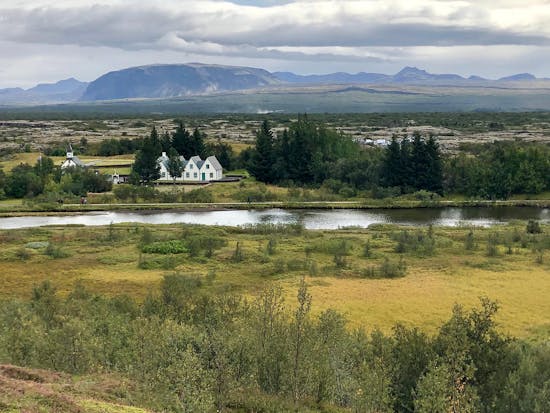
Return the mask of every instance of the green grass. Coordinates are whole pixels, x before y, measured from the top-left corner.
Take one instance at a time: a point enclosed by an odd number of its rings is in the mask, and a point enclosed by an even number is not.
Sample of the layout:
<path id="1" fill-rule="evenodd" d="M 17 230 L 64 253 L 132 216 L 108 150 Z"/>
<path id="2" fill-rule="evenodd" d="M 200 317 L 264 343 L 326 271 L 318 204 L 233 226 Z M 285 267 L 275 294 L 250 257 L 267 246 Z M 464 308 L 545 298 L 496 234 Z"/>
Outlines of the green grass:
<path id="1" fill-rule="evenodd" d="M 475 229 L 476 250 L 465 252 L 464 241 L 469 228 L 434 228 L 436 248 L 432 255 L 418 250 L 400 254 L 396 252 L 395 233 L 402 230 L 392 225 L 382 225 L 371 228 L 333 231 L 305 231 L 301 233 L 223 228 L 182 225 L 149 226 L 124 224 L 107 227 L 55 227 L 0 231 L 0 241 L 3 247 L 0 256 L 0 298 L 28 297 L 33 286 L 44 280 L 51 280 L 62 293 L 68 293 L 79 279 L 93 291 L 105 294 L 127 294 L 140 299 L 158 288 L 163 275 L 175 270 L 204 277 L 215 273 L 214 282 L 208 287 L 212 292 L 232 290 L 252 297 L 272 282 L 284 287 L 289 302 L 293 302 L 299 278 L 305 276 L 311 286 L 314 313 L 333 307 L 348 315 L 352 326 L 364 326 L 369 330 L 377 327 L 388 332 L 397 321 L 432 333 L 448 317 L 453 304 L 475 305 L 481 295 L 496 300 L 502 307 L 497 319 L 503 332 L 534 339 L 546 337 L 550 327 L 550 302 L 546 293 L 550 290 L 550 251 L 548 235 L 537 236 L 547 244 L 542 263 L 538 263 L 534 245 L 525 232 L 525 223 L 517 223 L 493 229 Z M 170 255 L 140 252 L 138 245 L 144 235 L 144 228 L 149 228 L 152 242 L 215 236 L 228 241 L 208 257 L 203 249 L 196 255 L 186 253 Z M 387 257 L 395 263 L 402 259 L 407 267 L 406 276 L 392 279 L 370 278 L 370 268 L 378 269 Z M 25 243 L 49 240 L 62 254 L 50 256 L 43 251 L 25 248 Z M 497 246 L 497 257 L 488 257 L 486 251 L 487 240 L 494 231 L 499 232 L 502 243 Z M 338 243 L 343 240 L 347 243 L 343 263 L 336 264 L 335 255 Z M 512 243 L 512 254 L 508 254 L 503 240 L 518 234 L 522 238 Z M 234 258 L 237 242 L 244 253 L 241 261 Z M 270 237 L 276 240 L 274 251 L 266 253 Z M 364 257 L 364 244 L 370 243 L 370 257 Z"/>

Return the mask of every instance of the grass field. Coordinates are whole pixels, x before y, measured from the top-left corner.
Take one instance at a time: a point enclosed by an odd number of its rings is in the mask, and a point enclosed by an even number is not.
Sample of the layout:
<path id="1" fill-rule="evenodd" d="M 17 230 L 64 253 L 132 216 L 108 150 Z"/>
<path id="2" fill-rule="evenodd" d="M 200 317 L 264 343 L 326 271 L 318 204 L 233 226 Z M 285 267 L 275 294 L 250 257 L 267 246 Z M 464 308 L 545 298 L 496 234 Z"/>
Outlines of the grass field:
<path id="1" fill-rule="evenodd" d="M 30 296 L 32 287 L 44 280 L 51 280 L 62 293 L 68 293 L 79 279 L 93 291 L 108 294 L 127 294 L 141 300 L 158 287 L 163 275 L 175 271 L 203 276 L 213 281 L 208 288 L 215 292 L 230 290 L 252 297 L 272 282 L 284 287 L 288 303 L 294 303 L 298 280 L 305 275 L 311 289 L 314 313 L 330 307 L 347 314 L 353 327 L 379 328 L 387 332 L 398 322 L 433 332 L 449 316 L 454 302 L 472 306 L 484 295 L 502 305 L 497 318 L 502 331 L 525 338 L 540 339 L 550 335 L 550 255 L 550 236 L 525 234 L 525 223 L 516 223 L 496 229 L 474 229 L 474 250 L 466 250 L 464 244 L 469 228 L 436 228 L 429 238 L 427 230 L 407 230 L 416 245 L 398 253 L 402 229 L 392 226 L 378 226 L 365 230 L 316 231 L 292 232 L 275 228 L 236 229 L 179 225 L 171 226 L 114 225 L 109 227 L 52 227 L 0 232 L 0 294 L 2 298 Z M 184 243 L 209 238 L 220 240 L 221 245 L 208 256 L 203 248 L 196 253 L 164 254 L 140 251 L 139 245 L 147 237 L 149 243 L 179 240 Z M 393 268 L 403 262 L 406 266 L 406 274 L 385 274 L 384 263 Z M 494 239 L 492 251 L 488 252 L 489 239 Z M 50 242 L 49 247 L 28 242 Z M 426 249 L 427 238 L 433 239 L 433 245 Z M 242 255 L 236 258 L 237 242 Z M 367 243 L 370 256 L 364 256 Z M 271 240 L 271 254 L 266 251 Z"/>

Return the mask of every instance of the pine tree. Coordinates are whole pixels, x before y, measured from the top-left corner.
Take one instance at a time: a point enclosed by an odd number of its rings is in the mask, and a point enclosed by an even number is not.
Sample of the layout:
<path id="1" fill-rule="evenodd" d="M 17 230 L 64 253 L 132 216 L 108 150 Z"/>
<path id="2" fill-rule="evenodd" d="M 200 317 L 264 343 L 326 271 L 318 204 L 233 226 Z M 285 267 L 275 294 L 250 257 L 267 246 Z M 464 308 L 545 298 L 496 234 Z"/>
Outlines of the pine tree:
<path id="1" fill-rule="evenodd" d="M 260 128 L 256 134 L 256 143 L 254 152 L 252 157 L 250 169 L 251 174 L 258 180 L 264 182 L 274 182 L 274 163 L 275 159 L 273 134 L 270 128 L 270 123 L 265 119 Z"/>
<path id="2" fill-rule="evenodd" d="M 428 158 L 427 177 L 427 182 L 426 189 L 430 191 L 442 194 L 443 190 L 443 177 L 441 157 L 439 145 L 433 135 L 431 135 L 426 143 L 426 150 Z"/>
<path id="3" fill-rule="evenodd" d="M 186 130 L 182 122 L 180 122 L 176 130 L 172 136 L 172 146 L 178 153 L 183 155 L 187 160 L 192 156 L 196 155 L 195 153 L 191 153 L 190 142 L 191 137 L 189 131 Z"/>
<path id="4" fill-rule="evenodd" d="M 411 144 L 406 136 L 401 140 L 400 151 L 400 158 L 399 175 L 399 179 L 401 183 L 402 190 L 414 187 L 415 180 L 414 171 L 412 160 L 412 151 Z"/>
<path id="5" fill-rule="evenodd" d="M 418 190 L 427 188 L 428 184 L 429 164 L 429 159 L 426 144 L 419 133 L 415 132 L 412 146 L 411 159 L 411 164 L 414 180 L 413 187 Z"/>
<path id="6" fill-rule="evenodd" d="M 189 150 L 194 152 L 188 156 L 193 156 L 197 155 L 201 157 L 205 157 L 205 153 L 204 134 L 197 128 L 195 128 L 192 135 L 190 139 Z"/>
<path id="7" fill-rule="evenodd" d="M 157 159 L 161 149 L 161 147 L 156 129 L 154 126 L 149 137 L 144 139 L 141 149 L 136 154 L 135 160 L 131 170 L 140 176 L 140 182 L 147 184 L 152 182 L 160 178 L 160 168 L 157 163 Z"/>
<path id="8" fill-rule="evenodd" d="M 382 167 L 382 175 L 383 185 L 390 187 L 402 186 L 403 184 L 401 177 L 401 154 L 400 145 L 395 135 L 394 135 L 389 146 L 388 146 L 386 150 Z"/>
<path id="9" fill-rule="evenodd" d="M 163 134 L 161 139 L 160 140 L 161 145 L 162 149 L 162 152 L 168 152 L 172 146 L 172 139 L 170 135 L 166 130 Z"/>

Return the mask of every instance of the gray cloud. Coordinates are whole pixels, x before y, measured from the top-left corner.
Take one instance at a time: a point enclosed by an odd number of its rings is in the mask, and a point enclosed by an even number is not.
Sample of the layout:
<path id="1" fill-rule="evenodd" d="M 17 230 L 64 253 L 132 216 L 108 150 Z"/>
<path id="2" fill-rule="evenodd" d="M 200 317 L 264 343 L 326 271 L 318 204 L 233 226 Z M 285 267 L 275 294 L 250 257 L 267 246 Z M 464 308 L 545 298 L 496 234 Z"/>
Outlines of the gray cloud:
<path id="1" fill-rule="evenodd" d="M 272 0 L 92 0 L 59 0 L 54 3 L 48 0 L 15 0 L 0 3 L 0 36 L 3 53 L 0 57 L 0 87 L 23 82 L 54 80 L 69 73 L 90 80 L 106 71 L 139 64 L 196 61 L 265 67 L 270 70 L 292 70 L 297 72 L 366 71 L 395 72 L 405 65 L 418 65 L 432 71 L 490 75 L 488 68 L 501 75 L 506 67 L 522 67 L 521 71 L 541 71 L 550 66 L 550 57 L 546 58 L 550 39 L 550 4 L 544 0 L 528 0 L 524 2 L 479 0 L 448 1 L 442 0 L 341 0 L 337 1 L 319 0 L 278 1 Z"/>
<path id="2" fill-rule="evenodd" d="M 133 7 L 123 3 L 108 5 L 85 5 L 78 7 L 39 7 L 27 9 L 4 9 L 0 33 L 4 39 L 20 42 L 39 42 L 50 44 L 98 45 L 131 50 L 137 48 L 156 47 L 158 41 L 168 33 L 176 31 L 187 41 L 213 42 L 222 45 L 250 45 L 258 47 L 301 46 L 364 46 L 487 45 L 537 45 L 548 44 L 550 37 L 547 33 L 530 33 L 488 25 L 488 11 L 474 6 L 450 10 L 439 17 L 432 3 L 416 10 L 411 18 L 397 15 L 393 10 L 380 7 L 372 13 L 363 12 L 355 14 L 354 2 L 349 2 L 349 9 L 338 3 L 322 12 L 316 11 L 314 2 L 259 8 L 208 2 L 190 7 L 162 7 L 159 2 Z"/>

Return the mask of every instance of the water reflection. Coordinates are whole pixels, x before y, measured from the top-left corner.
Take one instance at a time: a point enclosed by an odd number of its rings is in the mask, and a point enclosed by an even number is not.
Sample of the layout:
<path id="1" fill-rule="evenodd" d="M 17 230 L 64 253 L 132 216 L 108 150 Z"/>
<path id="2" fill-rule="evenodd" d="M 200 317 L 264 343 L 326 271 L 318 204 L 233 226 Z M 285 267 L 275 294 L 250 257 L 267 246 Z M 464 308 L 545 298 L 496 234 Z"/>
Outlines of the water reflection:
<path id="1" fill-rule="evenodd" d="M 403 225 L 420 226 L 434 225 L 443 226 L 473 225 L 478 226 L 489 226 L 516 220 L 536 219 L 550 223 L 550 212 L 549 208 L 521 207 L 494 207 L 492 208 L 431 208 L 375 210 L 286 210 L 282 209 L 254 210 L 185 211 L 111 212 L 86 213 L 73 215 L 35 216 L 0 218 L 0 229 L 9 229 L 55 225 L 86 225 L 93 226 L 127 222 L 157 224 L 171 224 L 184 223 L 208 225 L 237 226 L 249 224 L 264 223 L 284 224 L 300 222 L 308 229 L 336 229 L 344 227 L 367 227 L 372 224 L 391 223 Z"/>

